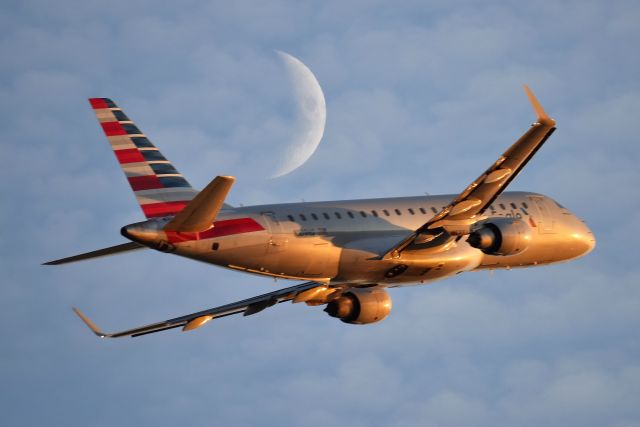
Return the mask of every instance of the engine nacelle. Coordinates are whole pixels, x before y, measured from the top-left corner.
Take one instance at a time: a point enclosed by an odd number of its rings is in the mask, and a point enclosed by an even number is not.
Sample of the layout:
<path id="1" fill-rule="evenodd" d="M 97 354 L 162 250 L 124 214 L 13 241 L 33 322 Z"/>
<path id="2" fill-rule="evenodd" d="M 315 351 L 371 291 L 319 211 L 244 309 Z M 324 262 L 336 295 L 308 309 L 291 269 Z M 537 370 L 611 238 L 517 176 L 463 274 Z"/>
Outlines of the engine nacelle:
<path id="1" fill-rule="evenodd" d="M 518 254 L 527 249 L 531 241 L 531 230 L 527 223 L 519 219 L 511 218 L 491 218 L 485 222 L 477 229 L 470 234 L 467 241 L 472 247 L 482 250 L 485 254 L 492 255 L 500 255 L 505 256 Z"/>
<path id="2" fill-rule="evenodd" d="M 324 311 L 333 317 L 340 318 L 343 322 L 351 324 L 366 324 L 378 322 L 386 318 L 390 313 L 392 306 L 392 300 L 388 293 L 382 289 L 352 289 L 345 293 L 337 299 L 328 303 Z"/>

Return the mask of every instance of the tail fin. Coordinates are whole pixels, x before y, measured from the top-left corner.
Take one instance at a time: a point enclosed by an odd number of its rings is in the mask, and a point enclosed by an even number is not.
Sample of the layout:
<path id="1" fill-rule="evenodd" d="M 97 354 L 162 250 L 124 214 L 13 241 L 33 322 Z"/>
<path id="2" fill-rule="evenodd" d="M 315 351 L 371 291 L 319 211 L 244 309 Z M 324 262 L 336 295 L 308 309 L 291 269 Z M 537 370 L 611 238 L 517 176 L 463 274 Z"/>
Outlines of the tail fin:
<path id="1" fill-rule="evenodd" d="M 107 98 L 93 98 L 89 101 L 103 130 L 132 189 L 143 212 L 147 218 L 175 215 L 183 209 L 198 193 L 147 138 L 113 101 Z"/>

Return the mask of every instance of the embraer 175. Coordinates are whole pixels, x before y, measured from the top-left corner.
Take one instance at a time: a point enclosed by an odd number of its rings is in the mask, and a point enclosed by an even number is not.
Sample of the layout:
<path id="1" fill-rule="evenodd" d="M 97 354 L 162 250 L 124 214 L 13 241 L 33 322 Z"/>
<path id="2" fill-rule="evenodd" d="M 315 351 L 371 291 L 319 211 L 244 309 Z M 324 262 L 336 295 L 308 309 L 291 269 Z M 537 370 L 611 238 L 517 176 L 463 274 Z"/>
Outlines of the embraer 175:
<path id="1" fill-rule="evenodd" d="M 233 207 L 223 203 L 235 179 L 230 176 L 218 176 L 200 192 L 196 191 L 112 100 L 94 97 L 90 102 L 147 220 L 124 226 L 120 233 L 132 242 L 46 263 L 56 265 L 145 248 L 150 248 L 240 271 L 278 278 L 305 281 L 299 284 L 255 297 L 121 332 L 104 333 L 78 309 L 73 310 L 96 335 L 103 338 L 134 337 L 180 327 L 185 331 L 196 329 L 213 319 L 234 314 L 252 315 L 281 302 L 305 303 L 310 306 L 325 305 L 324 312 L 349 324 L 366 324 L 381 321 L 389 315 L 392 304 L 387 288 L 427 283 L 469 271 L 535 266 L 575 259 L 588 253 L 595 247 L 595 238 L 584 222 L 551 198 L 536 193 L 503 191 L 555 130 L 555 121 L 547 115 L 529 88 L 525 85 L 525 91 L 537 116 L 536 122 L 478 178 L 458 195 L 428 196 Z"/>

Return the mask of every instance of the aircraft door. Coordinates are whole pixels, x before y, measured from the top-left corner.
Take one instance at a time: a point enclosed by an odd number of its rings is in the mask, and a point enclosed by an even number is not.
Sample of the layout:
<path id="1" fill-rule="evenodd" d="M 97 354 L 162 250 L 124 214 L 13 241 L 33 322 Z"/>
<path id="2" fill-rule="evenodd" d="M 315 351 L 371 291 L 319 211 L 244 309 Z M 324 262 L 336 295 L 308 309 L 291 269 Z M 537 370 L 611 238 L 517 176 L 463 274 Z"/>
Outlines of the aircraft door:
<path id="1" fill-rule="evenodd" d="M 529 196 L 528 198 L 532 201 L 536 208 L 538 212 L 536 220 L 537 225 L 540 234 L 546 234 L 555 233 L 554 226 L 554 220 L 551 211 L 547 205 L 548 201 L 544 197 L 536 196 Z"/>
<path id="2" fill-rule="evenodd" d="M 274 212 L 269 211 L 265 212 L 261 212 L 262 217 L 267 225 L 269 233 L 269 238 L 266 250 L 268 254 L 272 254 L 279 253 L 285 250 L 288 244 L 288 239 L 287 235 L 283 233 L 282 226 L 278 220 Z"/>

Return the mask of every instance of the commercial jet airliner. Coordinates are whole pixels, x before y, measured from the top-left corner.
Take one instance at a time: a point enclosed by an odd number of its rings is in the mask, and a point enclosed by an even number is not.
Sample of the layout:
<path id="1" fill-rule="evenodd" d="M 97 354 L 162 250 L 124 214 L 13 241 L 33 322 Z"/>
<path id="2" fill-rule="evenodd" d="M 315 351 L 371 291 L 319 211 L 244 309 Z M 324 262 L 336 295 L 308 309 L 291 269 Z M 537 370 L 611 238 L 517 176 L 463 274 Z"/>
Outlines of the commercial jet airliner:
<path id="1" fill-rule="evenodd" d="M 554 131 L 556 122 L 547 115 L 529 88 L 524 86 L 537 117 L 531 127 L 483 173 L 458 195 L 425 196 L 377 199 L 332 201 L 236 207 L 223 203 L 235 179 L 230 176 L 218 176 L 201 191 L 196 191 L 112 100 L 103 97 L 89 100 L 145 216 L 145 221 L 124 226 L 120 233 L 131 242 L 46 263 L 55 265 L 147 248 L 193 259 L 244 272 L 304 282 L 292 286 L 240 301 L 116 333 L 103 332 L 77 308 L 73 310 L 96 335 L 103 338 L 134 337 L 180 327 L 185 331 L 197 329 L 213 319 L 234 314 L 252 315 L 281 302 L 305 303 L 310 306 L 323 305 L 328 315 L 350 324 L 366 324 L 381 321 L 389 315 L 392 305 L 389 288 L 428 283 L 468 271 L 536 266 L 575 259 L 588 253 L 595 247 L 595 238 L 586 224 L 567 209 L 547 196 L 528 192 L 503 192 Z"/>

